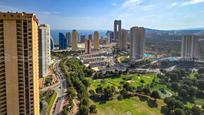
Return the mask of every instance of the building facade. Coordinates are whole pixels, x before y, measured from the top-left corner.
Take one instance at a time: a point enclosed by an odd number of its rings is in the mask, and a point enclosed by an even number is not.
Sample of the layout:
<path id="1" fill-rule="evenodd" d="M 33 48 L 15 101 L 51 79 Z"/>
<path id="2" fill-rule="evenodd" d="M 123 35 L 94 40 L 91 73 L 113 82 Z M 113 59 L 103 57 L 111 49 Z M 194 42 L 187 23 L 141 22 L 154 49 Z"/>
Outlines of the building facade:
<path id="1" fill-rule="evenodd" d="M 59 33 L 59 48 L 60 50 L 67 49 L 68 45 L 67 39 L 66 38 L 63 33 Z"/>
<path id="2" fill-rule="evenodd" d="M 92 36 L 93 38 L 92 34 L 89 34 L 88 37 L 88 39 L 92 41 Z"/>
<path id="3" fill-rule="evenodd" d="M 109 45 L 112 41 L 113 38 L 114 40 L 114 33 L 111 31 L 107 31 L 106 36 L 107 34 L 107 39 Z"/>
<path id="4" fill-rule="evenodd" d="M 78 41 L 78 32 L 75 30 L 73 30 L 72 33 L 72 50 L 77 50 L 79 48 L 77 47 Z"/>
<path id="5" fill-rule="evenodd" d="M 81 43 L 85 43 L 86 37 L 85 35 L 80 35 L 80 41 Z"/>
<path id="6" fill-rule="evenodd" d="M 71 47 L 72 45 L 71 37 L 71 33 L 69 32 L 66 33 L 66 38 L 68 43 L 68 47 Z"/>
<path id="7" fill-rule="evenodd" d="M 48 76 L 49 62 L 50 64 L 51 59 L 50 42 L 51 37 L 50 36 L 50 26 L 47 24 L 43 24 L 39 26 L 39 73 L 41 77 L 45 77 Z"/>
<path id="8" fill-rule="evenodd" d="M 0 16 L 0 53 L 1 57 L 0 64 L 0 112 L 1 115 L 40 115 L 39 104 L 39 66 L 38 31 L 38 21 L 35 14 L 22 13 L 2 13 L 1 11 Z"/>
<path id="9" fill-rule="evenodd" d="M 127 42 L 128 40 L 128 30 L 122 29 L 121 32 L 121 36 L 119 40 L 119 49 L 122 50 L 127 50 L 128 46 Z"/>
<path id="10" fill-rule="evenodd" d="M 130 48 L 131 46 L 130 52 L 132 61 L 133 60 L 142 59 L 144 55 L 144 51 L 145 41 L 144 37 L 145 31 L 143 27 L 132 27 L 130 31 L 131 44 Z"/>
<path id="11" fill-rule="evenodd" d="M 50 42 L 50 44 L 51 52 L 54 48 L 54 41 L 52 37 L 51 36 Z"/>
<path id="12" fill-rule="evenodd" d="M 99 49 L 99 33 L 100 32 L 96 31 L 94 33 L 94 49 Z"/>
<path id="13" fill-rule="evenodd" d="M 121 35 L 121 33 L 120 33 L 122 28 L 122 24 L 121 20 L 115 20 L 114 23 L 114 40 L 117 41 L 118 41 L 118 40 Z"/>
<path id="14" fill-rule="evenodd" d="M 90 54 L 91 52 L 91 40 L 89 38 L 87 41 L 86 39 L 85 48 L 85 53 Z"/>
<path id="15" fill-rule="evenodd" d="M 199 40 L 196 36 L 190 35 L 185 35 L 187 36 L 183 36 L 182 41 L 181 56 L 185 61 L 189 61 L 198 60 L 199 58 Z"/>

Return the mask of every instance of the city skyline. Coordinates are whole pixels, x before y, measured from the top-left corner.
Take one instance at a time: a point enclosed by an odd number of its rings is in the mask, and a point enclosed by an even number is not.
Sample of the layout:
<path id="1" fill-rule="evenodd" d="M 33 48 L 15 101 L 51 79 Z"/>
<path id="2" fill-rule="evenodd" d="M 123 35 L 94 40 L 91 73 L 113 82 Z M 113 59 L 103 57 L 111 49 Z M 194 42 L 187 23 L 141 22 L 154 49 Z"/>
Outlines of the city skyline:
<path id="1" fill-rule="evenodd" d="M 169 0 L 165 1 L 159 0 L 152 1 L 142 0 L 105 0 L 101 1 L 89 0 L 71 0 L 67 1 L 63 0 L 57 2 L 53 0 L 49 1 L 37 1 L 31 0 L 28 2 L 24 0 L 15 1 L 13 0 L 2 0 L 0 3 L 0 11 L 25 12 L 31 12 L 36 13 L 39 18 L 40 23 L 48 23 L 52 29 L 63 29 L 67 30 L 74 29 L 104 30 L 112 30 L 113 26 L 112 22 L 116 19 L 121 19 L 123 22 L 123 28 L 128 29 L 133 25 L 144 26 L 142 27 L 164 30 L 179 29 L 198 28 L 202 28 L 202 21 L 204 17 L 201 13 L 204 13 L 204 0 L 182 0 L 178 1 L 174 0 Z"/>

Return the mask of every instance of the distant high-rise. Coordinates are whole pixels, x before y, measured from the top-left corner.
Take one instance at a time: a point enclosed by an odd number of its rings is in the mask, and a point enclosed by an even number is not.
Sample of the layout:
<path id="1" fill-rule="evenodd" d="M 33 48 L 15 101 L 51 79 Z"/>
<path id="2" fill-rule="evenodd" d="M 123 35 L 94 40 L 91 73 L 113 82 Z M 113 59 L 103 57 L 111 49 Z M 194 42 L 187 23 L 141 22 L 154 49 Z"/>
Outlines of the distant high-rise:
<path id="1" fill-rule="evenodd" d="M 71 33 L 69 32 L 66 33 L 66 38 L 68 42 L 68 47 L 71 47 L 72 43 L 71 38 Z"/>
<path id="2" fill-rule="evenodd" d="M 185 61 L 190 61 L 199 59 L 199 40 L 196 36 L 190 35 L 185 35 L 187 36 L 183 36 L 182 41 L 181 56 Z"/>
<path id="3" fill-rule="evenodd" d="M 52 37 L 51 36 L 50 42 L 50 44 L 51 52 L 54 48 L 54 41 Z"/>
<path id="4" fill-rule="evenodd" d="M 88 39 L 92 41 L 92 34 L 89 34 L 88 37 Z"/>
<path id="5" fill-rule="evenodd" d="M 48 74 L 48 70 L 49 64 L 51 60 L 50 44 L 50 26 L 47 24 L 42 24 L 44 25 L 40 25 L 39 28 L 39 73 L 41 77 L 46 77 Z"/>
<path id="6" fill-rule="evenodd" d="M 99 49 L 99 32 L 95 31 L 94 34 L 94 49 Z"/>
<path id="7" fill-rule="evenodd" d="M 85 53 L 90 54 L 91 52 L 91 40 L 89 38 L 87 41 L 86 39 L 85 48 Z"/>
<path id="8" fill-rule="evenodd" d="M 111 31 L 107 31 L 106 36 L 107 34 L 108 43 L 111 43 L 113 38 L 114 38 L 114 33 Z"/>
<path id="9" fill-rule="evenodd" d="M 131 49 L 130 51 L 131 57 L 133 60 L 136 59 L 142 59 L 144 55 L 144 51 L 145 41 L 144 37 L 145 31 L 143 27 L 132 27 L 130 32 L 131 44 Z"/>
<path id="10" fill-rule="evenodd" d="M 128 31 L 124 29 L 122 29 L 121 32 L 121 37 L 119 39 L 119 49 L 122 50 L 126 50 L 128 46 L 127 45 L 128 35 Z"/>
<path id="11" fill-rule="evenodd" d="M 80 37 L 80 41 L 81 43 L 85 43 L 86 36 L 85 35 L 81 35 Z"/>
<path id="12" fill-rule="evenodd" d="M 4 13 L 0 12 L 0 57 L 1 55 L 0 65 L 1 69 L 0 74 L 0 115 L 40 115 L 39 98 L 39 63 L 38 28 L 38 21 L 35 14 L 29 13 Z"/>
<path id="13" fill-rule="evenodd" d="M 122 24 L 121 20 L 115 20 L 114 23 L 114 40 L 118 41 L 119 37 L 121 36 L 120 33 L 122 28 Z"/>
<path id="14" fill-rule="evenodd" d="M 72 33 L 72 50 L 77 50 L 78 46 L 77 48 L 78 40 L 78 32 L 75 30 L 73 30 Z"/>
<path id="15" fill-rule="evenodd" d="M 67 49 L 68 45 L 67 39 L 66 38 L 63 33 L 59 33 L 59 48 L 60 50 Z"/>

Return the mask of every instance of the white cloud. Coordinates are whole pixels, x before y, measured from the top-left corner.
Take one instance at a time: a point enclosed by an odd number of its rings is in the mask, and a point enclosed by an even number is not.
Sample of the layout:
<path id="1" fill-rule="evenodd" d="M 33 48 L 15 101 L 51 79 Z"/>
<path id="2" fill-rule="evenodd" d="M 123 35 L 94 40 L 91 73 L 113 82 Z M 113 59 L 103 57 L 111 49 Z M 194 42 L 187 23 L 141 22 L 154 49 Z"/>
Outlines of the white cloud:
<path id="1" fill-rule="evenodd" d="M 182 3 L 182 5 L 191 5 L 195 4 L 204 3 L 204 0 L 189 0 L 186 2 Z"/>
<path id="2" fill-rule="evenodd" d="M 126 1 L 122 4 L 122 8 L 132 9 L 141 4 L 142 1 L 140 0 L 124 0 Z"/>
<path id="3" fill-rule="evenodd" d="M 152 4 L 148 4 L 150 5 L 145 5 L 141 8 L 146 11 L 150 10 L 156 6 Z"/>
<path id="4" fill-rule="evenodd" d="M 178 3 L 177 2 L 173 2 L 171 5 L 171 7 L 179 6 L 178 5 Z"/>

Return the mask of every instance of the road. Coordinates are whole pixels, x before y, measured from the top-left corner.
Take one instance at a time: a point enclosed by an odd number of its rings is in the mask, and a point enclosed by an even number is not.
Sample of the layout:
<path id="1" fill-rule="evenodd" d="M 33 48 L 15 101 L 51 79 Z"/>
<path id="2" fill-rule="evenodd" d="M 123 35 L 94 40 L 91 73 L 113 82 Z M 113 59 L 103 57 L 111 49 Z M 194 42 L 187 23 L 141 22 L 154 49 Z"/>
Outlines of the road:
<path id="1" fill-rule="evenodd" d="M 63 75 L 59 67 L 60 61 L 62 60 L 56 60 L 56 61 L 53 65 L 53 69 L 55 72 L 57 78 L 59 82 L 55 84 L 48 87 L 46 87 L 40 90 L 42 91 L 46 91 L 50 89 L 54 90 L 57 94 L 57 100 L 56 104 L 54 102 L 53 106 L 55 105 L 57 106 L 54 109 L 54 115 L 58 115 L 62 110 L 62 105 L 64 101 L 65 92 L 67 89 L 67 87 L 66 80 L 65 80 Z M 45 115 L 46 115 L 47 111 L 47 110 L 44 109 L 42 113 L 40 114 Z M 46 105 L 45 103 L 42 104 Z M 44 107 L 47 108 L 47 106 Z M 52 109 L 51 111 L 53 111 Z"/>
<path id="2" fill-rule="evenodd" d="M 60 61 L 62 60 L 57 60 L 57 61 L 54 65 L 53 63 L 53 68 L 55 72 L 56 76 L 57 77 L 59 81 L 59 85 L 53 89 L 57 92 L 57 95 L 58 93 L 57 98 L 58 98 L 56 104 L 55 110 L 54 111 L 54 115 L 57 115 L 61 113 L 59 112 L 61 112 L 63 108 L 62 107 L 64 100 L 65 102 L 64 98 L 66 89 L 67 91 L 67 86 L 66 81 L 63 74 L 62 73 L 59 67 Z"/>

